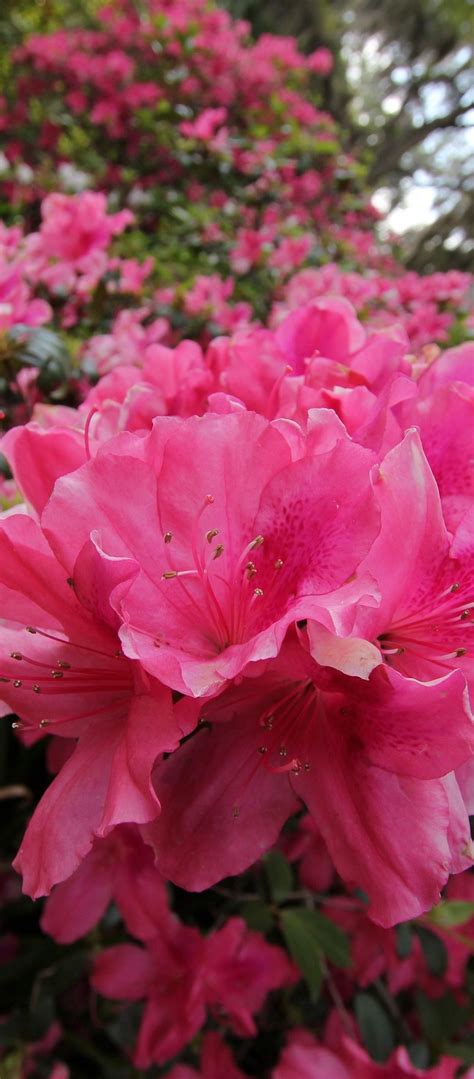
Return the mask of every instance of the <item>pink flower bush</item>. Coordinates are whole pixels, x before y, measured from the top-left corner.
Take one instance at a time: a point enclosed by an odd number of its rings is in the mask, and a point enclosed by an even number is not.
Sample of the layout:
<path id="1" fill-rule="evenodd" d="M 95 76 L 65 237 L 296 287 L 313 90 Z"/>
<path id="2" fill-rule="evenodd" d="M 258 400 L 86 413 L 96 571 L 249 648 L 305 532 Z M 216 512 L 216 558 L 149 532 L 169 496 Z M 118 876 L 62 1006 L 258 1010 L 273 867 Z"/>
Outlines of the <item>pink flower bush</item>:
<path id="1" fill-rule="evenodd" d="M 323 44 L 306 57 L 293 38 L 266 34 L 252 41 L 249 24 L 198 0 L 153 0 L 141 7 L 115 0 L 80 26 L 32 36 L 12 55 L 9 84 L 0 102 L 2 204 L 8 211 L 0 232 L 0 704 L 5 741 L 0 752 L 0 801 L 5 803 L 1 882 L 0 1069 L 4 1075 L 70 1077 L 164 1071 L 173 1079 L 418 1076 L 454 1079 L 464 1063 L 472 1074 L 473 847 L 468 813 L 474 812 L 473 358 L 468 273 L 407 273 L 377 233 L 378 214 L 360 183 L 362 164 L 344 152 L 338 125 L 323 107 L 335 58 Z"/>

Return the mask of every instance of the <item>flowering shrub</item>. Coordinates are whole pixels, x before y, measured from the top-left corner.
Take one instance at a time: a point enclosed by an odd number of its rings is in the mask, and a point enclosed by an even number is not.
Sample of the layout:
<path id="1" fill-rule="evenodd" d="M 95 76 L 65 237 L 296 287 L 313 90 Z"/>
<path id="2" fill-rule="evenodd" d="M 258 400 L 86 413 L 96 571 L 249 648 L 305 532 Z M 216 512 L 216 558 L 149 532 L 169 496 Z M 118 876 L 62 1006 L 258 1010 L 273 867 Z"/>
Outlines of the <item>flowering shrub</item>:
<path id="1" fill-rule="evenodd" d="M 474 345 L 469 342 L 468 274 L 407 275 L 378 238 L 358 163 L 346 160 L 335 125 L 317 106 L 317 82 L 333 59 L 323 47 L 306 58 L 291 39 L 267 35 L 252 43 L 246 24 L 191 0 L 136 6 L 117 0 L 88 28 L 33 37 L 19 49 L 1 118 L 6 138 L 2 190 L 9 209 L 0 232 L 0 384 L 2 415 L 0 498 L 0 710 L 13 726 L 0 794 L 14 809 L 2 834 L 6 859 L 1 876 L 0 1056 L 6 1076 L 223 1078 L 320 1079 L 474 1075 L 472 951 L 474 947 L 473 811 L 474 491 Z"/>

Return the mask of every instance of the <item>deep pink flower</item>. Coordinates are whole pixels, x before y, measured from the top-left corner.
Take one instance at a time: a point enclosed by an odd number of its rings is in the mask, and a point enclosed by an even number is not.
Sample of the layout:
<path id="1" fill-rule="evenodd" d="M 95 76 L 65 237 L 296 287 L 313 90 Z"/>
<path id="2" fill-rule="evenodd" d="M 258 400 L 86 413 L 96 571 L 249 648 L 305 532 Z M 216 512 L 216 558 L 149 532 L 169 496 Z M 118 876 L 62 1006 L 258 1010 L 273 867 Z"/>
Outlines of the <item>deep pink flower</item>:
<path id="1" fill-rule="evenodd" d="M 335 866 L 343 879 L 362 888 L 370 898 L 370 916 L 382 925 L 390 925 L 433 907 L 450 873 L 468 866 L 469 838 L 468 817 L 454 777 L 446 774 L 473 751 L 473 722 L 463 694 L 465 683 L 460 671 L 448 675 L 441 696 L 438 683 L 417 683 L 380 664 L 367 680 L 339 675 L 318 666 L 297 642 L 285 644 L 279 658 L 257 679 L 249 678 L 202 706 L 203 727 L 155 770 L 155 786 L 163 806 L 161 816 L 144 830 L 156 850 L 159 869 L 182 887 L 199 890 L 228 875 L 242 871 L 274 843 L 280 828 L 293 808 L 292 797 L 303 799 L 322 833 Z"/>
<path id="2" fill-rule="evenodd" d="M 382 514 L 382 528 L 363 567 L 377 579 L 381 592 L 381 601 L 377 609 L 360 608 L 353 632 L 370 641 L 378 640 L 385 662 L 408 677 L 426 682 L 433 679 L 448 679 L 450 671 L 461 669 L 470 682 L 473 677 L 474 636 L 474 510 L 465 515 L 453 536 L 447 531 L 443 518 L 438 488 L 422 451 L 418 435 L 411 431 L 400 446 L 391 451 L 381 464 L 375 487 Z M 314 658 L 321 660 L 317 649 Z"/>
<path id="3" fill-rule="evenodd" d="M 344 621 L 344 611 L 370 586 L 353 576 L 377 533 L 378 521 L 368 475 L 373 455 L 350 442 L 341 425 L 333 424 L 331 414 L 323 414 L 306 442 L 295 424 L 271 424 L 253 414 L 240 411 L 231 415 L 207 415 L 201 418 L 159 420 L 145 439 L 127 435 L 105 446 L 88 464 L 58 481 L 42 520 L 53 547 L 72 573 L 75 559 L 94 528 L 98 531 L 106 565 L 110 555 L 134 559 L 136 579 L 115 592 L 113 602 L 123 624 L 120 633 L 125 652 L 172 688 L 197 697 L 216 692 L 251 663 L 277 655 L 289 624 L 334 608 L 336 621 Z"/>
<path id="4" fill-rule="evenodd" d="M 96 575 L 97 550 L 92 539 L 82 546 L 75 561 L 74 582 L 68 582 L 68 571 L 57 561 L 39 526 L 25 514 L 14 514 L 0 521 L 0 596 L 2 608 L 0 675 L 2 700 L 20 717 L 20 729 L 31 736 L 48 733 L 79 740 L 76 748 L 46 792 L 32 817 L 15 864 L 23 873 L 25 891 L 35 897 L 47 893 L 54 883 L 66 879 L 90 850 L 94 836 L 104 836 L 118 823 L 149 821 L 160 809 L 149 777 L 155 759 L 164 750 L 176 747 L 183 732 L 173 716 L 169 692 L 123 655 L 117 635 L 117 622 L 108 600 L 113 589 L 130 574 L 130 563 L 122 559 L 110 559 L 108 584 L 99 585 Z"/>
<path id="5" fill-rule="evenodd" d="M 160 934 L 148 942 L 146 950 L 125 943 L 104 951 L 96 961 L 92 978 L 94 988 L 105 995 L 117 1000 L 138 1000 L 147 998 L 134 1057 L 135 1066 L 145 1068 L 154 1062 L 163 1063 L 178 1053 L 204 1024 L 208 1009 L 237 1033 L 246 1036 L 255 1034 L 256 1028 L 252 1017 L 261 1007 L 269 990 L 293 983 L 295 971 L 282 949 L 267 943 L 256 933 L 249 932 L 244 922 L 237 918 L 232 919 L 220 930 L 215 931 L 207 938 L 202 937 L 197 929 L 181 925 L 173 915 L 163 922 Z"/>
<path id="6" fill-rule="evenodd" d="M 361 1046 L 347 1036 L 343 1036 L 337 1050 L 327 1048 L 318 1044 L 308 1031 L 294 1031 L 286 1048 L 283 1052 L 279 1063 L 272 1073 L 272 1079 L 380 1079 L 404 1079 L 408 1076 L 430 1079 L 454 1079 L 459 1065 L 459 1059 L 444 1056 L 437 1065 L 426 1070 L 421 1070 L 413 1065 L 405 1048 L 399 1046 L 385 1064 L 379 1064 L 372 1060 Z M 474 1069 L 469 1069 L 467 1076 L 470 1079 L 474 1076 Z"/>
<path id="7" fill-rule="evenodd" d="M 169 1079 L 223 1079 L 223 1075 L 228 1079 L 245 1079 L 245 1075 L 236 1065 L 230 1049 L 216 1031 L 210 1031 L 203 1036 L 201 1055 L 201 1063 L 199 1072 L 192 1068 L 182 1064 L 178 1064 L 168 1073 Z"/>
<path id="8" fill-rule="evenodd" d="M 76 871 L 66 880 L 56 886 L 46 902 L 41 921 L 42 930 L 51 935 L 58 943 L 65 944 L 76 940 L 91 930 L 102 917 L 111 901 L 115 901 L 130 933 L 142 940 L 151 939 L 160 930 L 163 919 L 167 916 L 167 897 L 164 879 L 154 865 L 152 849 L 144 843 L 135 825 L 120 825 L 112 830 L 105 839 L 95 840 L 92 848 Z"/>

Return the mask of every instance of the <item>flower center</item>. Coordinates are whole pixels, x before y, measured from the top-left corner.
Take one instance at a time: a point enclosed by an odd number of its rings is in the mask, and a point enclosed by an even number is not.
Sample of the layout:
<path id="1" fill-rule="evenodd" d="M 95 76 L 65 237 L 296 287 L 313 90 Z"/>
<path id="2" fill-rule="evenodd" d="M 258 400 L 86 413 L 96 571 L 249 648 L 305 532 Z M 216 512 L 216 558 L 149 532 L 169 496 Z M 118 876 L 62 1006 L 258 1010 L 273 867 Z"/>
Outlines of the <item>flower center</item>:
<path id="1" fill-rule="evenodd" d="M 119 649 L 114 653 L 107 653 L 89 646 L 66 640 L 57 635 L 28 625 L 26 632 L 57 643 L 62 646 L 61 655 L 52 661 L 41 660 L 19 651 L 12 651 L 3 661 L 3 671 L 0 667 L 0 684 L 9 685 L 21 693 L 19 712 L 29 692 L 46 696 L 45 709 L 54 697 L 62 697 L 65 701 L 68 696 L 91 695 L 91 709 L 76 713 L 53 718 L 44 718 L 37 722 L 26 723 L 22 720 L 15 721 L 12 727 L 26 731 L 35 731 L 74 719 L 85 719 L 110 710 L 112 696 L 116 700 L 131 690 L 132 682 L 129 662 Z M 103 708 L 94 704 L 98 694 L 108 696 Z M 78 652 L 85 654 L 83 666 Z M 104 662 L 99 664 L 96 657 L 101 657 Z M 18 674 L 11 669 L 17 666 Z"/>
<path id="2" fill-rule="evenodd" d="M 426 599 L 417 610 L 403 616 L 393 623 L 388 632 L 380 636 L 379 643 L 386 662 L 394 666 L 398 666 L 411 658 L 424 660 L 439 670 L 449 670 L 456 666 L 456 660 L 464 656 L 472 654 L 472 630 L 474 626 L 474 595 L 471 588 L 464 589 L 460 582 L 455 582 L 437 595 Z"/>
<path id="3" fill-rule="evenodd" d="M 263 608 L 274 602 L 279 585 L 280 572 L 284 564 L 281 558 L 266 561 L 256 554 L 265 544 L 263 535 L 257 535 L 246 544 L 232 566 L 228 561 L 221 573 L 222 559 L 226 553 L 224 544 L 219 541 L 219 529 L 214 527 L 204 529 L 202 521 L 203 515 L 214 502 L 213 495 L 207 495 L 195 519 L 190 546 L 191 564 L 185 568 L 178 568 L 173 564 L 172 549 L 173 533 L 167 530 L 163 537 L 169 566 L 162 574 L 162 581 L 169 581 L 172 587 L 179 587 L 182 599 L 198 616 L 199 624 L 205 623 L 212 652 L 221 652 L 232 644 L 241 643 L 257 632 L 262 619 Z"/>

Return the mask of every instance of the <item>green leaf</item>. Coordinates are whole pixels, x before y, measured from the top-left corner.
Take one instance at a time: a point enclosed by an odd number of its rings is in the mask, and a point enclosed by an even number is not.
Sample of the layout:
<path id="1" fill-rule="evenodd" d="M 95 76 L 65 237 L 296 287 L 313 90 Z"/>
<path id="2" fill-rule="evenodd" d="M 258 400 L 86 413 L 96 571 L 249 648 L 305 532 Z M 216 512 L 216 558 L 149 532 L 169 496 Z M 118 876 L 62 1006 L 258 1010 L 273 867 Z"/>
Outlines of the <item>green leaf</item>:
<path id="1" fill-rule="evenodd" d="M 441 997 L 436 999 L 428 998 L 422 991 L 416 991 L 416 998 L 417 1011 L 423 1032 L 429 1043 L 437 1049 L 444 1048 L 446 1042 L 453 1037 L 469 1016 L 469 1008 L 461 1005 L 457 1002 L 452 993 L 448 992 Z"/>
<path id="2" fill-rule="evenodd" d="M 318 998 L 321 986 L 323 974 L 322 969 L 322 951 L 318 942 L 306 917 L 312 911 L 293 909 L 281 912 L 281 926 L 287 947 L 294 961 L 299 968 L 309 988 L 311 998 L 314 1002 Z"/>
<path id="3" fill-rule="evenodd" d="M 411 1061 L 414 1066 L 421 1069 L 427 1069 L 430 1063 L 431 1057 L 430 1051 L 427 1045 L 423 1042 L 419 1041 L 408 1046 L 408 1053 Z"/>
<path id="4" fill-rule="evenodd" d="M 467 1065 L 474 1065 L 474 1042 L 470 1044 L 471 1043 L 455 1043 L 446 1045 L 446 1054 L 457 1058 Z"/>
<path id="5" fill-rule="evenodd" d="M 263 901 L 256 900 L 244 904 L 241 909 L 240 914 L 244 919 L 249 929 L 264 933 L 268 932 L 273 928 L 274 922 L 271 910 Z"/>
<path id="6" fill-rule="evenodd" d="M 458 900 L 442 900 L 436 907 L 432 909 L 428 916 L 431 922 L 443 928 L 448 928 L 463 925 L 471 919 L 474 915 L 474 902 Z"/>
<path id="7" fill-rule="evenodd" d="M 268 853 L 263 860 L 270 893 L 274 901 L 278 903 L 285 899 L 293 889 L 294 883 L 294 875 L 291 866 L 285 857 L 280 852 L 275 850 Z"/>
<path id="8" fill-rule="evenodd" d="M 406 958 L 410 955 L 412 946 L 412 933 L 410 923 L 401 923 L 396 926 L 396 948 L 397 954 L 400 959 Z"/>
<path id="9" fill-rule="evenodd" d="M 416 925 L 414 928 L 422 947 L 424 956 L 429 972 L 433 975 L 439 977 L 443 976 L 446 970 L 447 964 L 447 956 L 446 949 L 443 943 L 437 935 L 424 927 Z"/>
<path id="10" fill-rule="evenodd" d="M 373 1059 L 379 1062 L 385 1062 L 390 1055 L 395 1045 L 395 1038 L 392 1023 L 385 1009 L 380 1002 L 368 993 L 362 992 L 355 995 L 355 1014 L 363 1042 L 365 1047 Z"/>
<path id="11" fill-rule="evenodd" d="M 331 921 L 318 911 L 303 911 L 305 915 L 310 915 L 311 919 L 312 930 L 323 953 L 335 966 L 346 968 L 351 964 L 349 940 L 347 934 Z"/>

